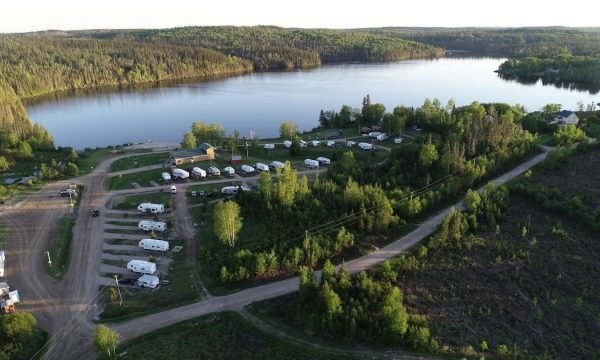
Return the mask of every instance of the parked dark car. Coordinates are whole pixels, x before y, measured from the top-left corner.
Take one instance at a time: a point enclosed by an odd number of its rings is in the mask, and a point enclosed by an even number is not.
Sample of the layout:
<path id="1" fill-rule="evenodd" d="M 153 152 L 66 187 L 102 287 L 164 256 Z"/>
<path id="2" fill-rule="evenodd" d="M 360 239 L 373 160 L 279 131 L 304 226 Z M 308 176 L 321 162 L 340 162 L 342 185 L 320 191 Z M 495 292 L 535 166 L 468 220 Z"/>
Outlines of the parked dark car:
<path id="1" fill-rule="evenodd" d="M 92 211 L 92 216 L 94 217 L 98 217 L 100 214 L 100 210 L 97 209 Z"/>

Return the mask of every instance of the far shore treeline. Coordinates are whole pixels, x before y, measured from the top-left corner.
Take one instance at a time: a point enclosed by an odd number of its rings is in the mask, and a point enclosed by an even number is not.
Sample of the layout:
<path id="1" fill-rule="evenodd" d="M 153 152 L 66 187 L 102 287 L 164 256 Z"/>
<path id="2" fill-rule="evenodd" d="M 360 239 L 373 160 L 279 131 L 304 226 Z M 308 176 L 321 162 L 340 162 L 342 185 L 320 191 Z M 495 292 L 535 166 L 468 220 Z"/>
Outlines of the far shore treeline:
<path id="1" fill-rule="evenodd" d="M 584 29 L 544 28 L 507 29 L 418 29 L 396 28 L 340 30 L 322 29 L 288 29 L 270 26 L 241 27 L 221 26 L 217 27 L 189 27 L 155 30 L 121 30 L 53 31 L 22 34 L 0 35 L 0 171 L 5 171 L 21 160 L 33 159 L 35 152 L 54 150 L 53 137 L 41 125 L 31 124 L 21 99 L 62 90 L 87 89 L 109 86 L 129 86 L 142 83 L 189 78 L 205 78 L 240 74 L 259 69 L 268 70 L 312 67 L 325 63 L 358 61 L 365 62 L 378 62 L 417 58 L 436 58 L 444 55 L 443 47 L 454 50 L 458 47 L 477 53 L 476 49 L 505 56 L 534 55 L 545 57 L 566 51 L 574 55 L 599 56 L 600 33 Z M 581 77 L 570 73 L 568 79 L 577 79 Z"/>

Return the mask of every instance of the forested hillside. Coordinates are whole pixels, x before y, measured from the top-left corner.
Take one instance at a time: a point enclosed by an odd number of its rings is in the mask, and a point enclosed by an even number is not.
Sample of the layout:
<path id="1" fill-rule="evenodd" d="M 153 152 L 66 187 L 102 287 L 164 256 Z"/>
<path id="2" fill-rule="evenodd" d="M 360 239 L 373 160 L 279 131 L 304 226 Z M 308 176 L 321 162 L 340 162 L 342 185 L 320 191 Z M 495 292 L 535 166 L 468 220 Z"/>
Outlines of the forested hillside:
<path id="1" fill-rule="evenodd" d="M 205 77 L 226 74 L 240 73 L 252 70 L 251 62 L 211 50 L 194 47 L 162 44 L 142 44 L 124 40 L 107 41 L 88 39 L 68 39 L 52 37 L 0 36 L 0 170 L 4 170 L 18 158 L 30 158 L 34 150 L 53 148 L 52 137 L 40 125 L 32 125 L 22 104 L 20 98 L 61 90 L 88 88 L 113 85 L 130 85 L 144 82 L 191 77 Z"/>
<path id="2" fill-rule="evenodd" d="M 557 83 L 568 82 L 574 82 L 588 85 L 591 92 L 598 92 L 600 89 L 600 57 L 564 55 L 550 58 L 530 57 L 519 59 L 510 59 L 501 64 L 498 70 L 499 74 L 506 78 L 514 78 L 525 81 L 536 81 L 540 78 L 547 82 L 553 82 Z"/>
<path id="3" fill-rule="evenodd" d="M 350 32 L 342 30 L 316 29 L 289 29 L 267 26 L 244 27 L 220 26 L 218 27 L 190 27 L 160 30 L 113 31 L 95 32 L 78 32 L 68 33 L 72 36 L 84 36 L 113 39 L 118 38 L 131 39 L 144 42 L 178 44 L 204 47 L 214 49 L 230 55 L 238 56 L 252 61 L 256 68 L 269 69 L 301 67 L 318 65 L 322 62 L 367 61 L 389 61 L 413 58 L 426 58 L 439 57 L 443 55 L 442 49 L 394 37 L 364 32 Z"/>
<path id="4" fill-rule="evenodd" d="M 555 27 L 545 28 L 407 28 L 386 28 L 368 29 L 374 33 L 390 36 L 396 36 L 406 39 L 441 47 L 450 50 L 462 50 L 481 55 L 518 56 L 554 56 L 562 53 L 566 50 L 576 55 L 600 55 L 600 32 L 582 29 Z"/>

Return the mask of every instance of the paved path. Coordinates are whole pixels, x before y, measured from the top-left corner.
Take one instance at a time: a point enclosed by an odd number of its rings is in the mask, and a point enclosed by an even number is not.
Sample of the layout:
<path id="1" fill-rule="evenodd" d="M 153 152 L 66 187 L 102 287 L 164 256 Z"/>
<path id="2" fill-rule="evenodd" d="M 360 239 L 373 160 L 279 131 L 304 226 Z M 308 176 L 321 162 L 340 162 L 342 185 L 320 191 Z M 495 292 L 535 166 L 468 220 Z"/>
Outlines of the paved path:
<path id="1" fill-rule="evenodd" d="M 110 326 L 121 334 L 121 339 L 125 342 L 147 333 L 178 322 L 205 314 L 227 310 L 240 310 L 245 306 L 255 302 L 288 294 L 298 290 L 299 282 L 298 276 L 288 279 L 244 290 L 234 294 L 220 297 L 215 297 L 196 303 L 116 324 Z M 367 255 L 345 263 L 344 267 L 350 272 L 354 273 L 368 269 L 378 265 L 385 260 L 402 253 L 435 231 L 451 209 L 462 207 L 462 201 L 441 211 L 419 225 L 419 227 L 406 235 L 384 247 Z M 502 184 L 522 173 L 543 160 L 548 152 L 547 148 L 543 153 L 538 155 L 490 182 Z"/>

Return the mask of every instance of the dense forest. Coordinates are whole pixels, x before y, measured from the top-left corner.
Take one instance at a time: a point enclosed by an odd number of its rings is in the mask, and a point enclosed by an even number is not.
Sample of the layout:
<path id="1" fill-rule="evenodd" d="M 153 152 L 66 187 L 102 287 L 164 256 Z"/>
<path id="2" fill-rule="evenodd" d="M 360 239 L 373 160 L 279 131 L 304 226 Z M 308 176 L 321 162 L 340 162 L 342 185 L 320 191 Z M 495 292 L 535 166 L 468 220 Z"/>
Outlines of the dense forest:
<path id="1" fill-rule="evenodd" d="M 586 56 L 574 56 L 566 54 L 564 55 L 545 58 L 535 57 L 528 57 L 517 59 L 510 59 L 504 62 L 499 66 L 498 73 L 504 78 L 521 80 L 526 81 L 536 81 L 541 78 L 545 83 L 554 83 L 558 84 L 569 83 L 576 83 L 587 85 L 593 93 L 600 91 L 600 57 Z"/>
<path id="2" fill-rule="evenodd" d="M 397 36 L 401 38 L 433 45 L 449 50 L 467 51 L 476 55 L 490 55 L 515 57 L 530 56 L 550 57 L 562 54 L 566 51 L 576 55 L 600 55 L 600 32 L 583 29 L 556 27 L 537 27 L 535 28 L 389 28 L 361 29 L 357 31 L 366 31 L 391 36 Z"/>
<path id="3" fill-rule="evenodd" d="M 389 61 L 416 58 L 429 58 L 443 56 L 443 49 L 410 41 L 395 37 L 365 32 L 350 32 L 342 30 L 318 29 L 289 29 L 271 26 L 240 27 L 228 26 L 219 26 L 215 27 L 189 27 L 159 30 L 108 31 L 96 32 L 73 32 L 68 35 L 85 36 L 109 39 L 130 39 L 142 42 L 176 44 L 205 47 L 252 61 L 256 69 L 275 69 L 313 66 L 330 62 L 367 61 Z"/>
<path id="4" fill-rule="evenodd" d="M 224 283 L 234 283 L 247 280 L 273 278 L 294 273 L 303 265 L 316 266 L 331 258 L 347 257 L 357 252 L 357 239 L 368 237 L 380 237 L 417 218 L 427 210 L 443 204 L 460 192 L 528 154 L 535 148 L 531 134 L 520 131 L 519 122 L 523 115 L 522 109 L 502 104 L 483 105 L 476 103 L 466 107 L 443 106 L 437 101 L 426 101 L 422 107 L 416 108 L 397 107 L 392 113 L 386 113 L 383 104 L 374 104 L 365 98 L 360 116 L 355 120 L 360 124 L 384 124 L 384 119 L 411 126 L 419 126 L 429 134 L 407 142 L 393 150 L 383 163 L 361 165 L 356 161 L 352 152 L 340 152 L 328 170 L 327 177 L 309 183 L 306 177 L 298 179 L 295 171 L 288 166 L 275 177 L 267 173 L 262 174 L 257 191 L 240 193 L 235 200 L 240 205 L 242 217 L 252 224 L 251 230 L 241 230 L 244 240 L 232 247 L 225 245 L 220 248 L 202 251 L 200 261 L 205 272 Z M 321 219 L 341 219 L 324 224 Z M 306 232 L 298 233 L 298 229 L 310 229 Z"/>

